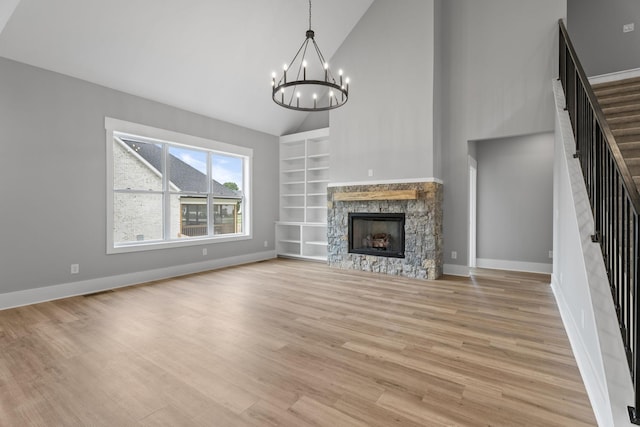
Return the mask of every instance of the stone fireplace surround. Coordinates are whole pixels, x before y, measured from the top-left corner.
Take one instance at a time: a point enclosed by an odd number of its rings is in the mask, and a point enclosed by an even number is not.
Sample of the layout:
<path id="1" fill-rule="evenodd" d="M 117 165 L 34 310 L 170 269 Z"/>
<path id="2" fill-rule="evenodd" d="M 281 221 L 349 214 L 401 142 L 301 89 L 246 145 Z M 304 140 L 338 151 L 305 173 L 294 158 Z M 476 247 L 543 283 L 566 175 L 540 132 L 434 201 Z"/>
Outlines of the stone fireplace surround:
<path id="1" fill-rule="evenodd" d="M 442 183 L 437 180 L 427 180 L 423 182 L 418 182 L 346 185 L 328 185 L 328 216 L 327 220 L 328 248 L 328 262 L 331 267 L 375 272 L 431 280 L 441 277 L 443 269 L 442 207 L 443 197 Z M 405 213 L 405 258 L 394 258 L 348 253 L 348 216 L 349 212 L 390 213 Z"/>

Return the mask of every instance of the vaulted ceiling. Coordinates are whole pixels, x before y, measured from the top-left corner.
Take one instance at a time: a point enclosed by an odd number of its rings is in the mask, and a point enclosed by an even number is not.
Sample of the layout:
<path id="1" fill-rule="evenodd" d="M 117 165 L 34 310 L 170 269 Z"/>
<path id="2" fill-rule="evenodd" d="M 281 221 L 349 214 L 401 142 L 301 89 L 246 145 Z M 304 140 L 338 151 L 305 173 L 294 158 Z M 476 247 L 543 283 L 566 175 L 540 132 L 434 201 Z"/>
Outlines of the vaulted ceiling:
<path id="1" fill-rule="evenodd" d="M 305 113 L 286 110 L 274 104 L 270 96 L 270 75 L 291 59 L 302 42 L 308 25 L 308 0 L 3 0 L 0 4 L 0 56 L 85 80 L 90 82 L 275 135 L 280 135 L 296 129 L 306 117 Z M 312 11 L 312 26 L 325 57 L 330 59 L 374 0 L 315 0 Z"/>

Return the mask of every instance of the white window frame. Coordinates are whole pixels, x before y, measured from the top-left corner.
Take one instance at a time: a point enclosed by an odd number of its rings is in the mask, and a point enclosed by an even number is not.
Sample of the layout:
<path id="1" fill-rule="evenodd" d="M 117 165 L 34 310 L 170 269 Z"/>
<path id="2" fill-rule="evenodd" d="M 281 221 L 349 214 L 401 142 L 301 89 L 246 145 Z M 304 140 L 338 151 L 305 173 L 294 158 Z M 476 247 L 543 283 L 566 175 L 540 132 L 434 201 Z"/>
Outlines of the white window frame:
<path id="1" fill-rule="evenodd" d="M 106 250 L 107 254 L 113 254 L 192 246 L 207 244 L 230 242 L 252 239 L 253 218 L 252 205 L 252 179 L 253 149 L 172 131 L 112 118 L 105 116 L 106 144 L 106 157 L 107 217 L 106 226 L 107 246 Z M 124 135 L 148 141 L 154 141 L 176 145 L 181 145 L 219 152 L 219 153 L 240 156 L 244 157 L 243 168 L 243 215 L 244 229 L 242 233 L 228 235 L 228 234 L 188 238 L 183 240 L 168 240 L 144 242 L 134 242 L 116 245 L 114 241 L 114 190 L 113 186 L 114 180 L 113 143 L 115 135 Z M 165 237 L 167 232 L 165 224 Z"/>

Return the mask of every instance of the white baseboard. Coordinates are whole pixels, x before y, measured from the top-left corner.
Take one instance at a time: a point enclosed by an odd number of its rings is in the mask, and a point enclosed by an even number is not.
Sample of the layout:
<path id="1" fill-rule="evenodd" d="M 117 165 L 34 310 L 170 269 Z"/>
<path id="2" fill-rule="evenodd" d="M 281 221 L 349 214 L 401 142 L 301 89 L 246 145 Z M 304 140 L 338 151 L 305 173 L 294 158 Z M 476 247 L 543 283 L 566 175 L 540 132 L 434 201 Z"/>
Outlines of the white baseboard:
<path id="1" fill-rule="evenodd" d="M 476 265 L 479 268 L 495 269 L 512 271 L 529 272 L 551 274 L 552 270 L 552 264 L 515 261 L 504 260 L 486 259 L 477 258 Z"/>
<path id="2" fill-rule="evenodd" d="M 590 399 L 596 420 L 601 420 L 605 419 L 604 414 L 600 412 L 601 403 L 608 400 L 608 392 L 602 388 L 606 386 L 597 381 L 599 370 L 595 368 L 594 363 L 584 342 L 576 321 L 562 292 L 562 288 L 559 285 L 556 275 L 552 275 L 551 286 L 566 332 L 582 377 L 585 388 Z"/>
<path id="3" fill-rule="evenodd" d="M 631 78 L 640 77 L 640 67 L 635 69 L 627 70 L 623 71 L 610 73 L 591 77 L 589 77 L 589 81 L 592 85 L 609 82 Z"/>
<path id="4" fill-rule="evenodd" d="M 81 281 L 1 294 L 0 295 L 0 310 L 1 310 L 75 296 L 88 294 L 158 280 L 243 264 L 276 258 L 276 251 L 261 252 L 220 259 L 162 268 Z"/>
<path id="5" fill-rule="evenodd" d="M 444 264 L 443 269 L 443 273 L 447 275 L 453 275 L 458 276 L 469 277 L 470 275 L 470 270 L 468 266 L 448 264 Z"/>

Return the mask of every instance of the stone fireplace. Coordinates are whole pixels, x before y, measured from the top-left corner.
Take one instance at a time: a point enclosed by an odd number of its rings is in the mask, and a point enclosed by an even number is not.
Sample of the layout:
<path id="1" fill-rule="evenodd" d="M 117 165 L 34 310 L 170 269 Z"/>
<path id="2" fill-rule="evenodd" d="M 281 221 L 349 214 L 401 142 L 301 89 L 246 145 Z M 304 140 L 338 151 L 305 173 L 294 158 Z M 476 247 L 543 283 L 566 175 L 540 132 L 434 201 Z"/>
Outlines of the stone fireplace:
<path id="1" fill-rule="evenodd" d="M 442 254 L 443 245 L 442 232 L 442 202 L 443 196 L 442 183 L 434 182 L 419 182 L 384 184 L 328 186 L 328 262 L 331 267 L 360 270 L 425 279 L 438 279 L 442 274 L 443 265 Z M 402 230 L 398 230 L 401 217 Z"/>

